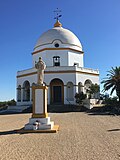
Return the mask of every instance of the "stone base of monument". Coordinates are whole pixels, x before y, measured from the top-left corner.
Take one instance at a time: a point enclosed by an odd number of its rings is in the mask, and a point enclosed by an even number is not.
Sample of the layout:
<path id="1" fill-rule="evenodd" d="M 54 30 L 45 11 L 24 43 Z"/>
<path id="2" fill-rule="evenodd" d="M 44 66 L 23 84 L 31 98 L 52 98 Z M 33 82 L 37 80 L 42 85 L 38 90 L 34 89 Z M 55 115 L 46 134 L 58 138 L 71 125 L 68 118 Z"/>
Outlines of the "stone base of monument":
<path id="1" fill-rule="evenodd" d="M 50 122 L 50 117 L 46 117 L 48 118 L 31 118 L 29 119 L 29 123 L 25 125 L 24 129 L 27 130 L 35 130 L 48 129 L 52 129 L 54 125 L 54 122 Z"/>
<path id="2" fill-rule="evenodd" d="M 33 133 L 31 132 L 36 133 L 34 132 L 40 133 L 44 133 L 49 132 L 54 133 L 58 131 L 59 129 L 59 125 L 54 125 L 54 122 L 52 121 L 50 121 L 50 117 L 48 117 L 47 108 L 47 87 L 45 86 L 41 86 L 37 85 L 32 87 L 33 95 L 33 111 L 32 116 L 29 120 L 29 123 L 25 124 L 24 128 L 23 128 L 18 132 L 25 133 L 30 133 L 28 132 Z"/>
<path id="3" fill-rule="evenodd" d="M 31 118 L 29 119 L 29 123 L 24 125 L 26 126 L 19 131 L 19 132 L 24 133 L 36 133 L 34 132 L 39 133 L 56 133 L 59 129 L 59 125 L 54 125 L 54 122 L 52 121 L 50 121 L 50 117 L 46 117 L 48 118 Z"/>
<path id="4" fill-rule="evenodd" d="M 18 133 L 24 134 L 25 133 L 57 133 L 55 132 L 59 131 L 59 125 L 54 125 L 52 129 L 43 129 L 39 130 L 41 129 L 37 130 L 26 130 L 23 128 L 19 130 L 15 131 Z"/>

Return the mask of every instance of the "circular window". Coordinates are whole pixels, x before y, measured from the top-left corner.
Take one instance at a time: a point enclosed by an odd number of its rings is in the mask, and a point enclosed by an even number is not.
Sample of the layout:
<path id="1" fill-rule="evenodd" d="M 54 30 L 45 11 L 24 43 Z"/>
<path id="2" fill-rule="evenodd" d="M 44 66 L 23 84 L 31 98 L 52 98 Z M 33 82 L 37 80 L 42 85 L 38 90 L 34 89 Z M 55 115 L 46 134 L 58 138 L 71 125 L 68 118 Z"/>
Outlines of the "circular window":
<path id="1" fill-rule="evenodd" d="M 56 48 L 60 46 L 59 45 L 58 43 L 54 43 L 56 44 L 54 45 Z"/>

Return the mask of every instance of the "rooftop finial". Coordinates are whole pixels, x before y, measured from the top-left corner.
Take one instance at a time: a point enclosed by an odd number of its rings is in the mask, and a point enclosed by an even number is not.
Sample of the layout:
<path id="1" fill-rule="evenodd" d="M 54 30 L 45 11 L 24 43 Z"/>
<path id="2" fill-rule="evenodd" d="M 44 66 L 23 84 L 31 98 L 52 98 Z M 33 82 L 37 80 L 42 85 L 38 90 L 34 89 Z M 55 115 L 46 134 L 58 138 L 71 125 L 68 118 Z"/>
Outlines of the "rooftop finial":
<path id="1" fill-rule="evenodd" d="M 60 14 L 61 12 L 62 11 L 57 8 L 54 12 L 56 14 L 54 18 L 55 20 L 56 18 L 56 24 L 55 22 L 54 27 L 62 27 L 62 25 L 59 21 L 59 18 L 63 15 Z"/>
<path id="2" fill-rule="evenodd" d="M 56 15 L 54 18 L 55 19 L 59 20 L 59 18 L 63 15 L 60 14 L 61 12 L 62 11 L 57 8 L 54 12 Z"/>

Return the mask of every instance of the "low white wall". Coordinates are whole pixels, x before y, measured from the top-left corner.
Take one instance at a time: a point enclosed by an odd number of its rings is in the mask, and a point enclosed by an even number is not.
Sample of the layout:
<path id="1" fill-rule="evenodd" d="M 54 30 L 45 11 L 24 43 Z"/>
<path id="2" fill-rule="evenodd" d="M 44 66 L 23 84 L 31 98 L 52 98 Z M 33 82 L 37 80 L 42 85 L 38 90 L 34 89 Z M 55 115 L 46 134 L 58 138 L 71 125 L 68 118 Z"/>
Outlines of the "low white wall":
<path id="1" fill-rule="evenodd" d="M 85 99 L 84 101 L 83 99 L 83 104 L 86 108 L 91 109 L 95 106 L 94 105 L 98 102 L 98 99 Z"/>

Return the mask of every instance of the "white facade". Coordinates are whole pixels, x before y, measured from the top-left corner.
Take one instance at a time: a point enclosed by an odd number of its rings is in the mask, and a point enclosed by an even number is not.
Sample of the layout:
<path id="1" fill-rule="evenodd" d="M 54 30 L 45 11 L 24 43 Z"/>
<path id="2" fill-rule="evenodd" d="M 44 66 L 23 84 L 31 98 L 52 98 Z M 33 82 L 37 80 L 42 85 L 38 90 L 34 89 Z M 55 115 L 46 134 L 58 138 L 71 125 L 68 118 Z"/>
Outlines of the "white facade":
<path id="1" fill-rule="evenodd" d="M 68 104 L 70 103 L 75 104 L 75 97 L 74 99 L 75 93 L 76 93 L 80 91 L 86 92 L 85 87 L 86 89 L 87 83 L 85 82 L 89 82 L 95 84 L 95 83 L 99 85 L 99 72 L 98 70 L 88 69 L 84 68 L 83 58 L 84 54 L 82 50 L 82 46 L 80 42 L 76 36 L 70 31 L 61 27 L 59 21 L 56 22 L 57 26 L 56 28 L 56 26 L 52 29 L 49 30 L 41 35 L 36 44 L 34 50 L 32 54 L 33 67 L 30 69 L 17 72 L 17 104 L 20 105 L 28 105 L 32 104 L 32 90 L 31 88 L 33 84 L 37 82 L 37 72 L 34 66 L 35 66 L 35 61 L 36 63 L 41 56 L 46 65 L 44 80 L 44 82 L 48 87 L 48 104 Z M 83 88 L 80 88 L 82 84 Z"/>

